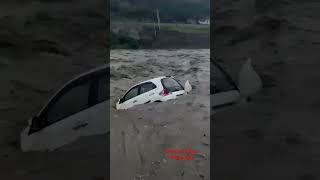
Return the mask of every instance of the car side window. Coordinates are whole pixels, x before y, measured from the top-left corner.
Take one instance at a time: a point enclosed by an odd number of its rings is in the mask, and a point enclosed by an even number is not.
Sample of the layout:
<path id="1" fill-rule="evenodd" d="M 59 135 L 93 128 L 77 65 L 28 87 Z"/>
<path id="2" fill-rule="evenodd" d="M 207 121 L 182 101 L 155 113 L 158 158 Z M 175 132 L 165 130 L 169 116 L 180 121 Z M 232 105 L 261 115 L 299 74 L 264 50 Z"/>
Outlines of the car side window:
<path id="1" fill-rule="evenodd" d="M 106 100 L 107 100 L 108 91 L 109 89 L 107 83 L 108 85 L 107 81 L 107 77 L 106 75 L 101 77 L 100 77 L 98 81 L 98 95 L 97 99 L 98 97 L 98 102 L 102 102 Z"/>
<path id="2" fill-rule="evenodd" d="M 211 67 L 211 72 L 213 76 L 213 80 L 214 80 L 211 84 L 211 90 L 214 92 L 212 93 L 217 93 L 234 90 L 236 89 L 235 85 L 234 85 L 224 72 L 221 72 L 223 71 L 216 66 L 214 65 L 212 66 Z"/>
<path id="3" fill-rule="evenodd" d="M 89 107 L 89 97 L 91 81 L 88 81 L 77 85 L 70 89 L 66 92 L 60 97 L 55 102 L 48 110 L 47 117 L 47 122 L 50 124 L 77 113 L 81 112 Z"/>
<path id="4" fill-rule="evenodd" d="M 156 85 L 151 82 L 149 82 L 142 84 L 140 87 L 140 94 L 147 93 L 145 92 L 151 91 L 151 90 L 156 88 Z"/>
<path id="5" fill-rule="evenodd" d="M 133 88 L 125 95 L 124 100 L 125 101 L 126 101 L 135 97 L 138 95 L 139 95 L 139 86 L 137 86 Z"/>

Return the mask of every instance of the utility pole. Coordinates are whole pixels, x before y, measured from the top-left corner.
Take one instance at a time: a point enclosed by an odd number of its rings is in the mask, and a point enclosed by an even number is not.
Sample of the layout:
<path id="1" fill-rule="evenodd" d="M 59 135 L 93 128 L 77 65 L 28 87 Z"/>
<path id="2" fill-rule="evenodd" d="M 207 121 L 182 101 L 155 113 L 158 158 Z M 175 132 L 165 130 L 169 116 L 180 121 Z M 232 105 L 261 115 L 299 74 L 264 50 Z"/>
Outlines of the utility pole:
<path id="1" fill-rule="evenodd" d="M 159 10 L 158 9 L 156 10 L 157 14 L 158 25 L 158 29 L 160 32 L 160 21 Z"/>
<path id="2" fill-rule="evenodd" d="M 156 24 L 155 23 L 153 25 L 154 29 L 155 39 L 157 37 Z"/>

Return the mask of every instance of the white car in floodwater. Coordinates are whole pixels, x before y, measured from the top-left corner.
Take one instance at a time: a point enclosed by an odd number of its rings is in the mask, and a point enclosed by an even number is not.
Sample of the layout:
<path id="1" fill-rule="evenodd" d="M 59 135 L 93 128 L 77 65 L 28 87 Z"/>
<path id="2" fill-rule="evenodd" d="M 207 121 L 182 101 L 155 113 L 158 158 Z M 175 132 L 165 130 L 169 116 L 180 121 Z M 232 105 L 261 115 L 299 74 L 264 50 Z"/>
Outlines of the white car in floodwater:
<path id="1" fill-rule="evenodd" d="M 128 90 L 122 98 L 120 98 L 116 104 L 116 109 L 127 109 L 140 104 L 145 104 L 155 102 L 161 102 L 177 98 L 177 97 L 189 92 L 192 88 L 188 80 L 183 87 L 174 77 L 170 76 L 162 76 L 144 81 L 133 86 Z"/>
<path id="2" fill-rule="evenodd" d="M 239 73 L 239 80 L 238 85 L 234 82 L 230 75 L 216 62 L 212 60 L 211 66 L 210 73 L 213 77 L 213 80 L 210 85 L 211 102 L 211 107 L 215 108 L 232 104 L 239 102 L 242 98 L 246 98 L 254 94 L 262 88 L 262 82 L 259 76 L 253 68 L 249 58 L 242 66 Z M 136 105 L 143 104 L 160 101 L 160 102 L 168 100 L 178 98 L 176 97 L 189 92 L 192 88 L 187 79 L 184 87 L 177 80 L 172 77 L 166 76 L 160 77 L 148 80 L 135 85 L 128 90 L 122 98 L 120 98 L 116 104 L 116 109 L 127 109 L 132 107 Z"/>
<path id="3" fill-rule="evenodd" d="M 109 90 L 108 82 L 109 74 L 109 66 L 103 66 L 83 74 L 73 79 L 64 85 L 35 116 L 28 120 L 28 125 L 22 132 L 20 138 L 20 143 L 22 151 L 51 151 L 75 141 L 80 137 L 85 136 L 96 135 L 108 133 L 109 129 L 109 122 L 107 117 Z M 237 86 L 225 70 L 214 61 L 211 65 L 211 74 L 214 80 L 211 84 L 211 106 L 216 107 L 236 103 L 239 99 L 252 95 L 262 88 L 261 80 L 257 73 L 253 70 L 250 59 L 242 67 L 239 74 L 239 81 Z M 160 77 L 148 80 L 135 85 L 128 90 L 123 97 L 119 99 L 116 105 L 116 109 L 127 109 L 135 105 L 149 103 L 159 101 L 166 101 L 170 99 L 174 99 L 181 95 L 188 93 L 192 88 L 187 80 L 184 87 L 174 77 L 164 76 Z"/>
<path id="4" fill-rule="evenodd" d="M 108 84 L 109 73 L 108 66 L 103 66 L 83 74 L 70 81 L 57 92 L 42 109 L 38 114 L 31 118 L 28 122 L 28 126 L 21 132 L 20 143 L 22 151 L 51 151 L 69 143 L 73 142 L 82 136 L 86 136 L 104 134 L 109 131 L 109 123 L 107 120 L 107 112 Z"/>
<path id="5" fill-rule="evenodd" d="M 239 75 L 238 85 L 234 82 L 230 75 L 216 62 L 212 60 L 211 68 L 210 72 L 213 77 L 214 82 L 211 82 L 210 87 L 211 100 L 210 102 L 212 107 L 215 108 L 232 104 L 239 102 L 242 98 L 246 98 L 253 95 L 261 89 L 262 89 L 262 82 L 258 74 L 253 68 L 251 63 L 251 59 L 248 59 L 242 66 L 240 70 Z"/>

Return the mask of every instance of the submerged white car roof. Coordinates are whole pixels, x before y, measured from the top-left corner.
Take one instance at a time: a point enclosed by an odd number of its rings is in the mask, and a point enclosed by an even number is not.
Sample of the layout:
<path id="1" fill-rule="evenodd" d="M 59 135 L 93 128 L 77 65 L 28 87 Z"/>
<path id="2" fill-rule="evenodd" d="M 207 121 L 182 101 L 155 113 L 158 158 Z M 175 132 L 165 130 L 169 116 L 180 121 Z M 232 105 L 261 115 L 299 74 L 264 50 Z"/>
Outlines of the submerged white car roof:
<path id="1" fill-rule="evenodd" d="M 161 76 L 159 77 L 147 80 L 144 81 L 137 84 L 136 85 L 142 84 L 148 82 L 156 82 L 164 78 L 166 78 L 166 76 Z"/>
<path id="2" fill-rule="evenodd" d="M 170 76 L 162 76 L 154 78 L 147 80 L 143 81 L 139 83 L 135 84 L 128 89 L 130 89 L 135 86 L 148 82 L 152 82 L 156 84 L 157 84 L 157 81 L 158 83 L 161 79 L 169 77 Z"/>
<path id="3" fill-rule="evenodd" d="M 103 70 L 105 70 L 110 66 L 108 65 L 102 65 L 104 66 L 100 66 L 96 68 L 92 69 L 77 76 L 72 79 L 66 83 L 64 84 L 67 84 L 81 77 L 85 76 L 89 74 Z"/>
<path id="4" fill-rule="evenodd" d="M 104 66 L 100 66 L 98 67 L 83 73 L 73 78 L 65 83 L 64 86 L 61 87 L 57 92 L 57 93 L 67 85 L 76 80 L 82 77 L 84 77 L 90 74 L 101 71 L 106 70 L 108 70 L 106 69 L 110 66 L 108 65 L 102 65 Z"/>

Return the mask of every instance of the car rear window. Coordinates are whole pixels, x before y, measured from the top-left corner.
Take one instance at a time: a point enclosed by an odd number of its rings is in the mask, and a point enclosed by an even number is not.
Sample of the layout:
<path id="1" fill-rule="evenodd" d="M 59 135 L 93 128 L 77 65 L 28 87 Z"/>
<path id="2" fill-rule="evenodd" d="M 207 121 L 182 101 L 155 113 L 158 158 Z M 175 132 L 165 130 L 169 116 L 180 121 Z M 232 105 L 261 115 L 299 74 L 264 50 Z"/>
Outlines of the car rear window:
<path id="1" fill-rule="evenodd" d="M 162 84 L 164 87 L 165 88 L 171 92 L 179 91 L 183 90 L 183 88 L 175 79 L 171 78 L 165 78 L 161 80 Z"/>

